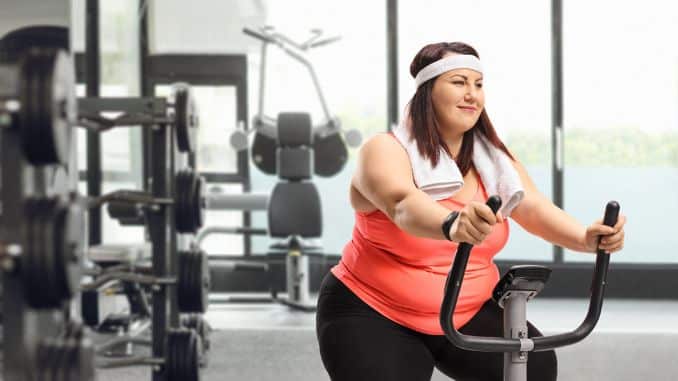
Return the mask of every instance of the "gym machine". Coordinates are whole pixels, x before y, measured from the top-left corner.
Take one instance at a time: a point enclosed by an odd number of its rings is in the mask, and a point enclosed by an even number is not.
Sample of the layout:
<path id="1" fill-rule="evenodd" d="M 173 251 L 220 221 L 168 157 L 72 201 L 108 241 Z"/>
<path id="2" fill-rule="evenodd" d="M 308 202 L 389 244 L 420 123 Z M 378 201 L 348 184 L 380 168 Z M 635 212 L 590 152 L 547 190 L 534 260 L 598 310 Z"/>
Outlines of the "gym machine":
<path id="1" fill-rule="evenodd" d="M 504 338 L 471 336 L 462 334 L 454 327 L 453 321 L 454 311 L 461 288 L 472 245 L 465 243 L 460 243 L 445 285 L 445 293 L 441 308 L 440 322 L 446 337 L 456 346 L 465 350 L 489 352 L 504 352 L 504 381 L 527 381 L 527 370 L 528 352 L 549 350 L 579 342 L 591 333 L 598 321 L 601 313 L 610 256 L 602 250 L 598 250 L 592 283 L 589 310 L 583 323 L 575 331 L 551 336 L 528 338 L 526 311 L 528 301 L 532 299 L 542 290 L 552 271 L 545 266 L 525 265 L 512 267 L 500 280 L 493 291 L 492 297 L 504 310 Z M 616 224 L 620 208 L 618 202 L 610 201 L 606 206 L 603 223 L 611 227 Z M 497 196 L 491 196 L 487 204 L 495 214 L 501 206 L 501 199 Z"/>
<path id="2" fill-rule="evenodd" d="M 270 25 L 259 29 L 244 28 L 243 32 L 249 36 L 261 41 L 261 57 L 258 110 L 253 119 L 253 128 L 249 130 L 237 130 L 231 136 L 230 140 L 233 147 L 237 150 L 242 150 L 248 147 L 248 135 L 255 132 L 251 150 L 252 160 L 259 170 L 270 175 L 276 175 L 276 156 L 278 124 L 276 119 L 266 115 L 264 105 L 266 85 L 266 75 L 267 51 L 269 44 L 279 47 L 282 51 L 308 69 L 321 106 L 325 120 L 312 128 L 312 149 L 316 154 L 313 159 L 313 174 L 323 177 L 332 177 L 342 170 L 348 159 L 347 145 L 351 147 L 358 147 L 362 140 L 360 131 L 356 129 L 346 130 L 342 127 L 340 119 L 331 113 L 322 91 L 318 78 L 312 64 L 305 54 L 312 49 L 327 45 L 339 40 L 339 36 L 320 39 L 323 32 L 319 29 L 312 29 L 310 38 L 303 42 L 297 42 L 285 35 L 276 31 Z"/>
<path id="3" fill-rule="evenodd" d="M 331 114 L 325 99 L 313 66 L 304 54 L 310 50 L 337 41 L 338 37 L 321 39 L 322 31 L 315 29 L 308 40 L 298 43 L 281 33 L 275 32 L 271 26 L 257 29 L 244 28 L 243 33 L 262 41 L 258 112 L 254 118 L 252 130 L 236 130 L 230 137 L 231 145 L 237 150 L 249 149 L 249 134 L 254 133 L 251 149 L 252 160 L 259 170 L 270 175 L 278 175 L 279 181 L 270 195 L 215 195 L 207 208 L 219 210 L 266 210 L 268 214 L 268 229 L 245 227 L 208 227 L 199 233 L 196 244 L 197 248 L 206 236 L 217 233 L 256 235 L 267 235 L 280 240 L 271 245 L 265 262 L 240 260 L 228 263 L 232 271 L 267 271 L 272 276 L 275 264 L 284 258 L 286 292 L 287 298 L 277 296 L 280 291 L 271 279 L 271 298 L 241 297 L 230 297 L 227 302 L 277 302 L 302 311 L 315 311 L 315 305 L 310 297 L 309 280 L 309 258 L 313 256 L 323 258 L 322 247 L 311 241 L 322 236 L 322 218 L 320 198 L 312 179 L 314 175 L 329 177 L 341 171 L 348 159 L 347 146 L 358 147 L 361 141 L 360 131 L 354 130 L 346 131 L 342 129 L 339 118 Z M 269 44 L 274 44 L 308 69 L 326 120 L 314 126 L 308 113 L 280 113 L 277 118 L 268 117 L 264 111 L 267 48 Z"/>

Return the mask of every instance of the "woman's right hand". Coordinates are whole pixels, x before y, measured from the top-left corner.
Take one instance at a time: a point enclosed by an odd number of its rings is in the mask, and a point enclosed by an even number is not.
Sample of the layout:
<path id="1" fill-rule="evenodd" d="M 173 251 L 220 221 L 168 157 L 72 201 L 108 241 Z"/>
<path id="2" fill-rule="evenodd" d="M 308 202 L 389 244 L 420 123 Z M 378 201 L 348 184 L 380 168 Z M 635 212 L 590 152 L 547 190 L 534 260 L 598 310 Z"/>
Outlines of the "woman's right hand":
<path id="1" fill-rule="evenodd" d="M 453 241 L 461 243 L 464 242 L 474 245 L 480 244 L 492 230 L 492 226 L 498 222 L 502 222 L 503 218 L 499 211 L 495 216 L 490 207 L 483 203 L 475 201 L 471 201 L 460 211 L 458 216 L 450 228 L 450 237 Z"/>

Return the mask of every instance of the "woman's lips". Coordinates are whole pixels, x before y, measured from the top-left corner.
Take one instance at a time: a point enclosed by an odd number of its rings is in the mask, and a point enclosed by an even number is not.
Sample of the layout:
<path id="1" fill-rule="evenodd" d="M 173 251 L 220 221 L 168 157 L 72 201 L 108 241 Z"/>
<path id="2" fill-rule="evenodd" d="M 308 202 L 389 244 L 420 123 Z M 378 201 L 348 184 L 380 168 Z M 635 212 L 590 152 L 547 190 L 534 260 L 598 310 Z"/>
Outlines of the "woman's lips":
<path id="1" fill-rule="evenodd" d="M 472 107 L 465 107 L 459 106 L 457 107 L 464 111 L 469 112 L 475 112 L 476 110 L 476 108 Z"/>

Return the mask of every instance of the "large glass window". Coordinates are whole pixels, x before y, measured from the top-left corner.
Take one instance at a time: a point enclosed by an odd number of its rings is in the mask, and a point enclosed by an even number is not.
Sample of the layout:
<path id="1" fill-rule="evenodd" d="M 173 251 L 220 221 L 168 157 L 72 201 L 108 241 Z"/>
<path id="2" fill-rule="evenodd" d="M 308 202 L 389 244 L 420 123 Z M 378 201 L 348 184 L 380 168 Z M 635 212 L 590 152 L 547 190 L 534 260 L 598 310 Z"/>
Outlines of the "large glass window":
<path id="1" fill-rule="evenodd" d="M 266 1 L 266 24 L 297 41 L 303 41 L 311 36 L 310 29 L 321 28 L 326 36 L 342 36 L 339 41 L 310 51 L 308 55 L 315 69 L 330 113 L 340 119 L 344 128 L 361 130 L 365 141 L 372 135 L 386 130 L 386 23 L 386 7 L 383 1 L 365 1 L 319 2 L 310 0 L 292 2 Z M 273 116 L 286 111 L 303 111 L 311 113 L 314 125 L 325 121 L 320 102 L 307 69 L 274 46 L 269 46 L 266 67 L 265 114 Z M 349 149 L 349 161 L 340 173 L 330 178 L 315 177 L 314 181 L 320 193 L 323 218 L 323 231 L 322 244 L 326 253 L 339 254 L 351 237 L 354 219 L 348 196 L 350 180 L 355 164 L 356 149 Z M 252 49 L 250 56 L 250 115 L 254 115 L 257 110 L 260 56 L 258 49 Z M 250 165 L 252 188 L 255 192 L 270 192 L 277 180 L 274 176 L 263 175 L 254 165 Z M 260 237 L 254 237 L 252 250 L 256 253 L 266 252 L 269 241 Z M 264 213 L 254 213 L 253 226 L 266 226 Z M 258 41 L 250 38 L 252 46 L 258 47 Z M 249 27 L 258 28 L 264 24 L 250 24 Z"/>
<path id="2" fill-rule="evenodd" d="M 675 189 L 678 185 L 678 115 L 675 111 L 678 100 L 678 48 L 667 42 L 678 33 L 678 16 L 672 3 L 653 0 L 640 4 L 606 0 L 594 2 L 563 2 L 563 35 L 565 163 L 565 209 L 586 224 L 602 217 L 605 204 L 610 199 L 616 199 L 629 220 L 625 228 L 627 235 L 624 251 L 614 258 L 616 262 L 678 262 L 675 252 L 678 242 L 673 220 L 678 211 L 678 200 Z M 567 251 L 565 258 L 570 261 L 592 260 L 592 256 Z M 614 9 L 614 18 L 608 17 L 610 9 Z"/>
<path id="3" fill-rule="evenodd" d="M 361 130 L 365 138 L 386 130 L 386 74 L 384 70 L 386 63 L 386 7 L 383 1 L 366 2 L 354 0 L 340 2 L 294 1 L 265 1 L 201 2 L 205 6 L 187 7 L 183 1 L 170 0 L 152 3 L 150 26 L 150 54 L 181 53 L 203 54 L 216 53 L 248 53 L 248 114 L 253 117 L 257 111 L 259 96 L 260 42 L 242 33 L 244 26 L 256 29 L 268 24 L 296 41 L 303 41 L 311 36 L 311 29 L 321 28 L 326 36 L 342 36 L 340 41 L 310 51 L 307 56 L 312 61 L 331 115 L 339 117 L 344 128 Z M 325 119 L 320 102 L 307 69 L 275 46 L 269 46 L 266 71 L 265 114 L 275 117 L 279 112 L 302 111 L 311 113 L 314 124 L 321 124 Z M 350 238 L 354 219 L 348 198 L 349 181 L 353 171 L 355 150 L 351 150 L 348 163 L 340 173 L 331 178 L 314 178 L 322 199 L 324 231 L 322 242 L 326 253 L 338 254 Z M 278 178 L 261 173 L 254 165 L 250 165 L 251 187 L 253 192 L 266 193 L 271 191 Z M 265 253 L 270 242 L 267 238 L 253 237 L 252 249 L 253 253 Z M 252 226 L 266 228 L 266 213 L 254 212 L 252 216 Z M 181 14 L 183 23 L 200 27 L 177 29 L 176 14 Z M 214 144 L 228 145 L 229 134 L 225 134 L 214 139 Z M 209 223 L 221 223 L 216 213 Z M 222 154 L 231 147 L 220 147 Z M 222 109 L 215 109 L 216 116 Z"/>
<path id="4" fill-rule="evenodd" d="M 101 61 L 101 86 L 100 93 L 102 97 L 131 97 L 140 95 L 138 13 L 134 10 L 138 8 L 138 0 L 100 1 L 99 11 Z M 101 134 L 101 148 L 104 192 L 111 191 L 122 188 L 137 189 L 141 188 L 141 130 L 137 127 L 121 127 Z M 104 243 L 123 243 L 142 242 L 144 229 L 121 227 L 104 212 L 102 230 Z M 72 23 L 71 27 L 73 51 L 83 52 L 85 47 L 85 0 L 71 0 Z M 77 132 L 78 146 L 78 168 L 86 171 L 87 146 L 85 130 L 79 128 Z M 81 97 L 85 96 L 85 85 L 79 84 L 76 90 L 77 96 Z M 81 187 L 81 191 L 86 193 L 86 188 Z"/>
<path id="5" fill-rule="evenodd" d="M 524 0 L 507 2 L 457 2 L 400 0 L 398 12 L 399 22 L 398 39 L 399 98 L 401 111 L 415 92 L 414 82 L 409 72 L 410 63 L 419 50 L 428 43 L 459 41 L 465 42 L 476 48 L 484 65 L 484 85 L 486 96 L 486 109 L 500 137 L 508 147 L 526 167 L 539 190 L 547 197 L 551 198 L 551 146 L 550 142 L 551 120 L 551 66 L 550 1 L 537 2 Z M 511 237 L 506 247 L 497 258 L 502 259 L 552 260 L 552 252 L 550 244 L 526 232 L 514 221 L 510 219 Z M 519 20 L 506 15 L 522 15 Z"/>
<path id="6" fill-rule="evenodd" d="M 234 131 L 237 125 L 236 108 L 236 89 L 232 86 L 199 86 L 191 85 L 198 111 L 198 117 L 200 124 L 198 131 L 197 169 L 202 172 L 210 172 L 233 173 L 237 172 L 237 159 L 236 152 L 230 145 L 229 140 L 230 132 Z M 169 97 L 171 93 L 171 85 L 157 85 L 155 91 L 155 95 L 161 97 Z"/>

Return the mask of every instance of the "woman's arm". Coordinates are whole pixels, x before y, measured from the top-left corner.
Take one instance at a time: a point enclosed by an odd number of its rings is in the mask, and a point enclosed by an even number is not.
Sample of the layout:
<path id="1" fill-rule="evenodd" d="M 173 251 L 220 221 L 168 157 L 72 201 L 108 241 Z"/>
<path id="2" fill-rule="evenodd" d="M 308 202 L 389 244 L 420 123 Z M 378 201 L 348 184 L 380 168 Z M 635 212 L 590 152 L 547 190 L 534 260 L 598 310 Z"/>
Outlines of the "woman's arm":
<path id="1" fill-rule="evenodd" d="M 513 211 L 511 217 L 526 230 L 552 243 L 575 251 L 592 253 L 596 251 L 598 235 L 607 235 L 602 243 L 605 244 L 609 241 L 611 245 L 601 245 L 600 249 L 611 249 L 615 251 L 620 250 L 623 245 L 623 227 L 626 218 L 620 214 L 618 222 L 614 228 L 609 228 L 603 225 L 601 221 L 597 221 L 589 227 L 585 227 L 539 192 L 523 166 L 520 162 L 514 160 L 513 164 L 520 176 L 525 192 L 525 197 Z"/>
<path id="2" fill-rule="evenodd" d="M 353 186 L 366 198 L 394 222 L 401 229 L 413 235 L 437 239 L 444 239 L 441 229 L 441 224 L 450 211 L 438 204 L 414 185 L 411 165 L 406 152 L 394 138 L 386 134 L 378 134 L 373 137 L 362 146 L 359 155 L 357 168 L 352 180 Z"/>
<path id="3" fill-rule="evenodd" d="M 405 150 L 394 138 L 386 134 L 378 134 L 363 145 L 360 151 L 357 168 L 352 180 L 352 184 L 358 192 L 386 215 L 401 229 L 412 235 L 436 239 L 445 239 L 441 229 L 443 221 L 451 212 L 414 185 L 411 164 Z M 481 203 L 471 202 L 460 213 L 450 230 L 450 236 L 454 241 L 476 243 L 483 240 L 497 220 L 490 208 Z"/>

